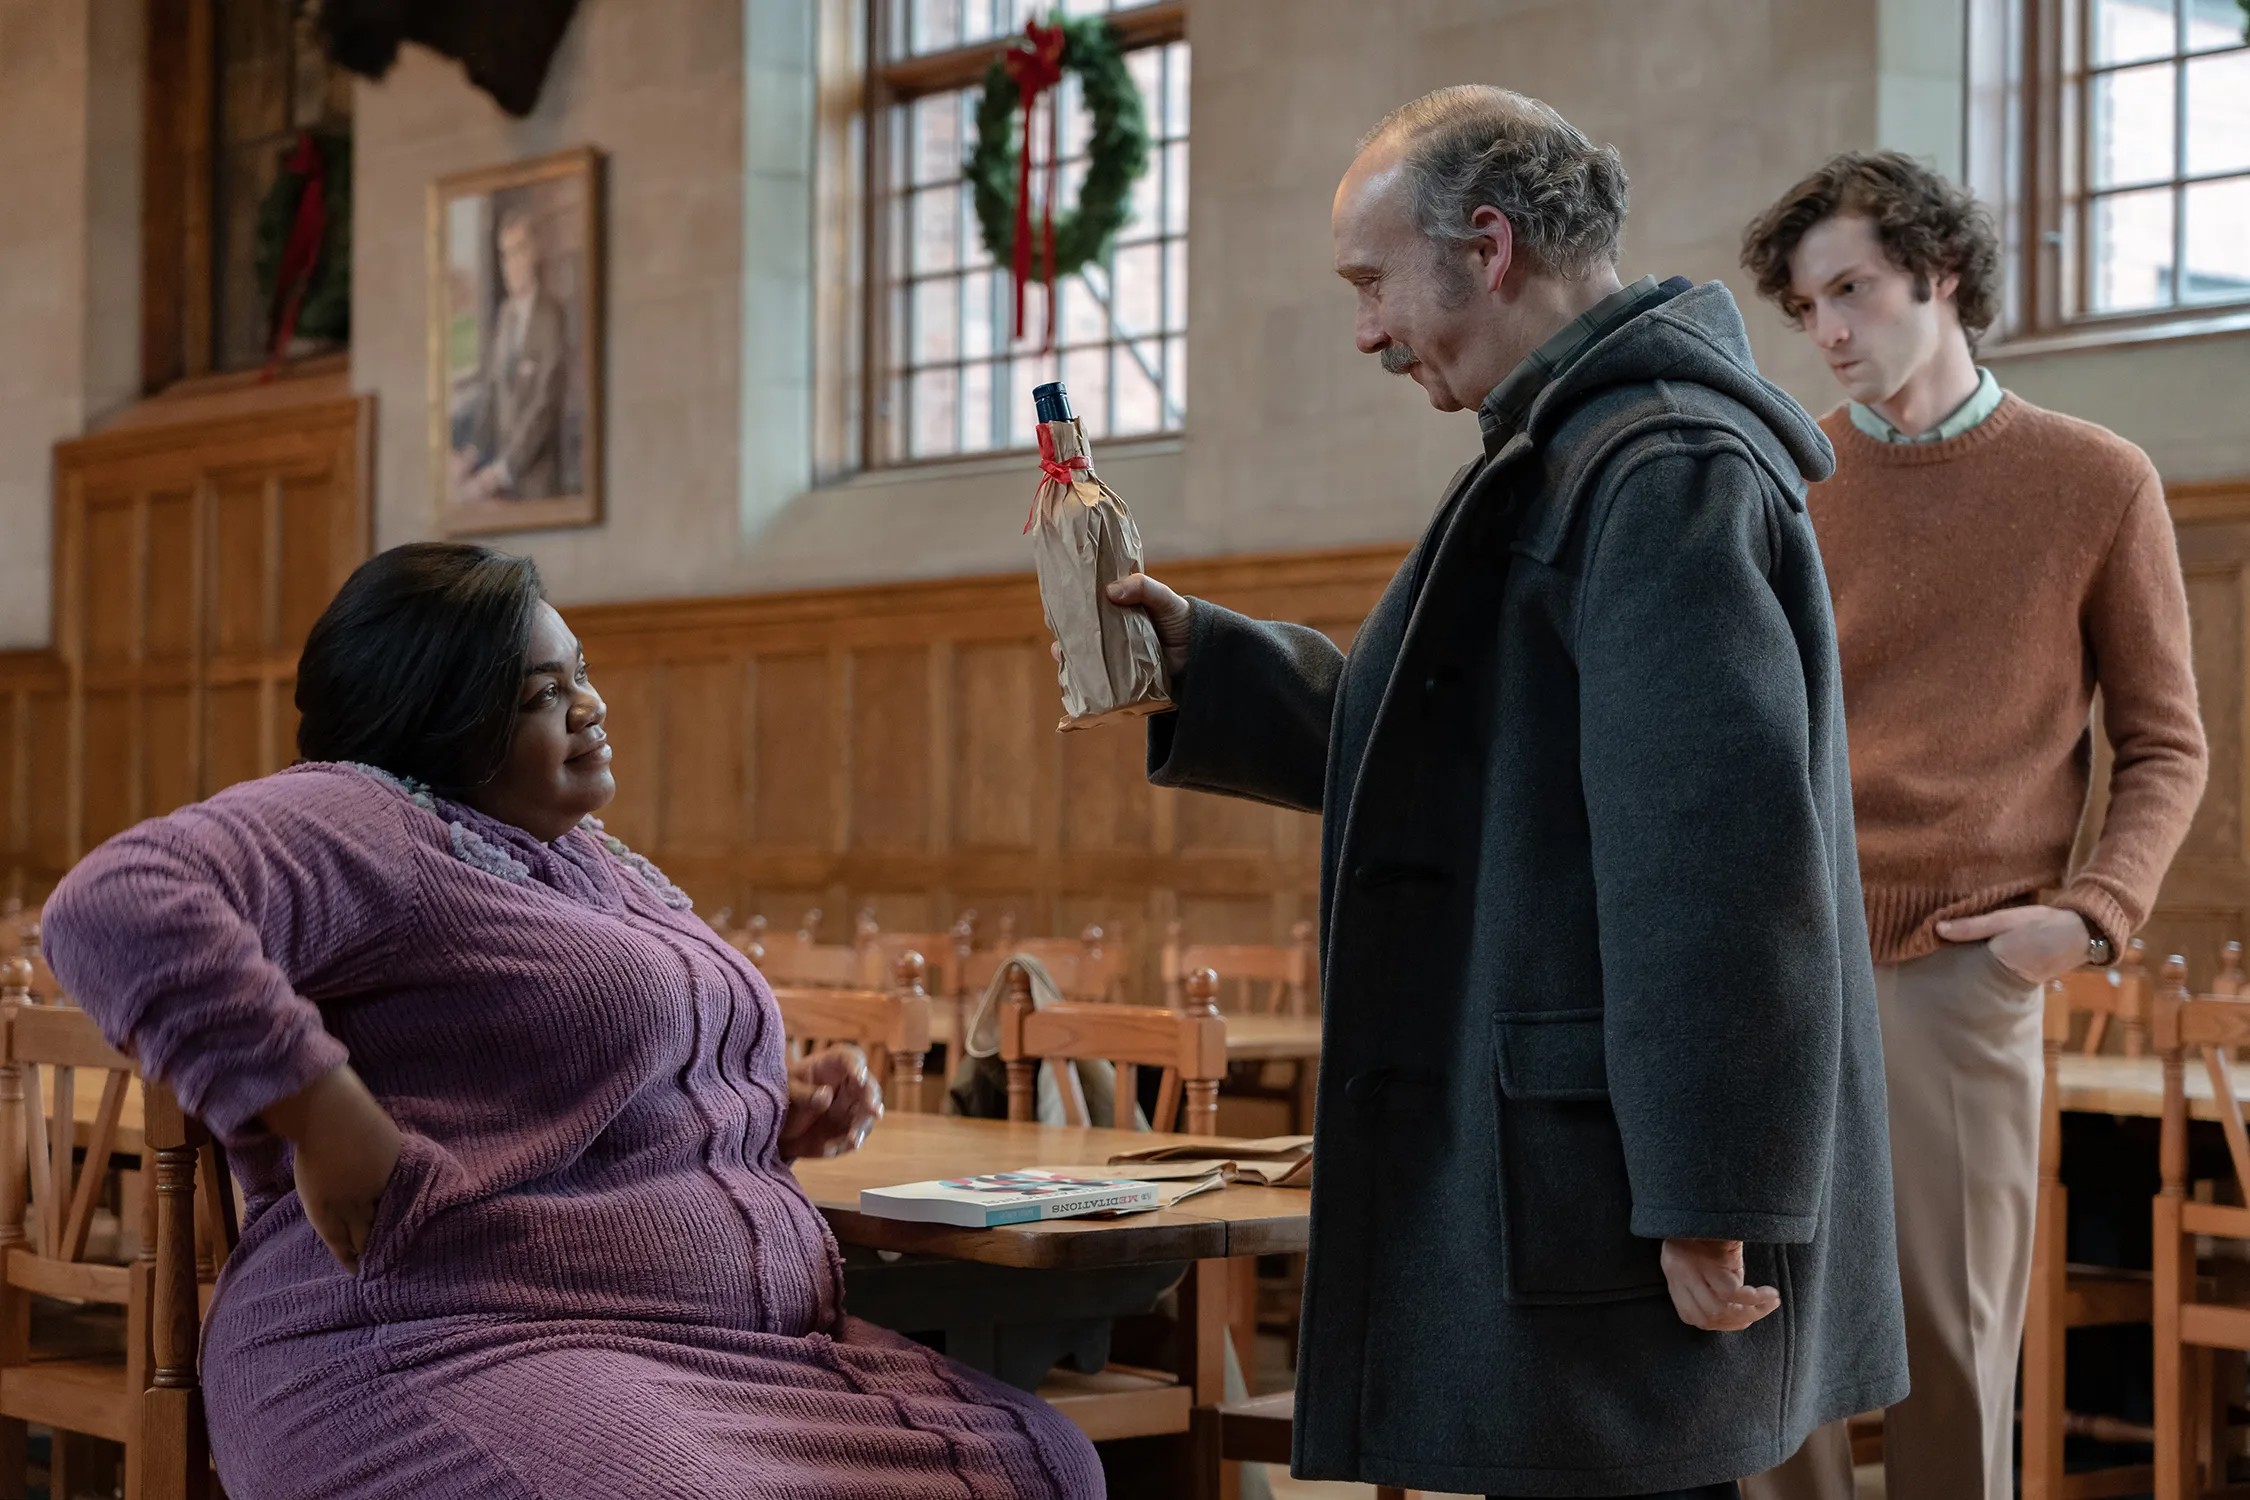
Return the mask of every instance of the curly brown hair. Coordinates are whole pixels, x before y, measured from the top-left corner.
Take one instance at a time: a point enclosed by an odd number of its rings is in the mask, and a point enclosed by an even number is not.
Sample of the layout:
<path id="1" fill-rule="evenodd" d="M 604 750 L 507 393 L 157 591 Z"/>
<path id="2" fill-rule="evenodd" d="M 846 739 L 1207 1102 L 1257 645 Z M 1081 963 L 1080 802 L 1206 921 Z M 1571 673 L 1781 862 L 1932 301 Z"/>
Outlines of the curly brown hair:
<path id="1" fill-rule="evenodd" d="M 1842 214 L 1869 218 L 1888 260 L 1914 276 L 1917 295 L 1927 301 L 1934 276 L 1958 277 L 1953 302 L 1972 349 L 1999 314 L 1998 239 L 1990 214 L 1971 194 L 1910 156 L 1895 151 L 1839 153 L 1790 190 L 1745 229 L 1741 265 L 1755 276 L 1760 295 L 1779 306 L 1794 327 L 1802 324 L 1788 297 L 1791 257 L 1804 235 L 1818 223 Z"/>

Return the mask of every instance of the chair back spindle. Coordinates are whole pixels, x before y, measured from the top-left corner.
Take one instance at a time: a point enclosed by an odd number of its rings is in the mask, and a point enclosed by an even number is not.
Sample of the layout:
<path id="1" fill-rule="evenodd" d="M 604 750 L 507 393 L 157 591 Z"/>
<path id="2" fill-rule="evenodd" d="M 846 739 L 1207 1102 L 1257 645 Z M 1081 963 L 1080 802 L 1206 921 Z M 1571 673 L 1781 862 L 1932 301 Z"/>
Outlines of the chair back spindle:
<path id="1" fill-rule="evenodd" d="M 1189 1007 L 1177 1011 L 1166 1008 L 1064 1001 L 1041 1009 L 1034 1004 L 1027 975 L 1020 967 L 1011 969 L 1001 1016 L 1000 1052 L 1006 1072 L 1009 1119 L 1023 1121 L 1035 1119 L 1035 1073 L 1040 1062 L 1107 1061 L 1119 1070 L 1115 1095 L 1120 1126 L 1132 1118 L 1139 1067 L 1160 1069 L 1158 1102 L 1148 1121 L 1152 1130 L 1207 1134 L 1215 1133 L 1217 1091 L 1226 1070 L 1225 1022 L 1215 1007 L 1217 976 L 1206 969 L 1189 977 Z M 1075 1069 L 1056 1069 L 1070 1124 L 1089 1124 Z"/>
<path id="2" fill-rule="evenodd" d="M 2246 978 L 2244 967 L 2244 945 L 2237 940 L 2227 940 L 2221 947 L 2219 966 L 2212 987 L 2212 994 L 2221 997 L 2240 998 L 2250 987 L 2250 978 Z"/>

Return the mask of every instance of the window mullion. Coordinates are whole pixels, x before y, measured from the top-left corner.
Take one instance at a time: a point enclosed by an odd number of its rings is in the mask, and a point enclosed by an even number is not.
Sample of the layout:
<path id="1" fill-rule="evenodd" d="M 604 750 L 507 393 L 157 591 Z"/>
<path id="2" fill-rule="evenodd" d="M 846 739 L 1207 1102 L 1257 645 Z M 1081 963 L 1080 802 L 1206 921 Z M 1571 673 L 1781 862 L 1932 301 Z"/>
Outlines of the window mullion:
<path id="1" fill-rule="evenodd" d="M 878 57 L 867 97 L 889 127 L 870 169 L 871 194 L 886 206 L 870 231 L 896 237 L 870 279 L 870 381 L 890 406 L 879 442 L 868 443 L 870 466 L 898 464 L 1014 448 L 1022 438 L 1022 384 L 1055 377 L 1063 362 L 1013 340 L 1012 305 L 1005 266 L 972 267 L 978 258 L 970 194 L 959 179 L 927 183 L 924 192 L 956 194 L 958 221 L 952 243 L 922 243 L 915 213 L 918 170 L 948 143 L 966 156 L 978 86 L 966 74 L 974 52 L 997 53 L 1019 8 L 1012 0 L 964 0 L 964 36 L 986 27 L 980 41 L 946 51 L 949 32 L 924 28 L 910 42 L 939 49 L 927 57 Z M 1115 437 L 1178 428 L 1182 419 L 1173 388 L 1173 352 L 1165 341 L 1181 273 L 1169 262 L 1181 175 L 1167 154 L 1150 163 L 1158 189 L 1148 241 L 1111 254 L 1079 274 L 1072 297 L 1090 295 L 1101 312 L 1102 341 L 1085 343 L 1077 371 L 1088 389 L 1079 397 L 1089 422 L 1102 422 Z M 1166 111 L 1176 68 L 1185 66 L 1179 5 L 1158 4 L 1124 10 L 1141 17 L 1127 44 L 1158 48 L 1152 109 Z M 1151 295 L 1158 312 L 1151 330 L 1127 328 L 1119 319 L 1121 293 L 1138 306 Z M 985 412 L 971 420 L 971 373 L 989 389 Z M 1164 115 L 1151 149 L 1187 140 Z M 1155 390 L 1153 403 L 1119 377 L 1132 368 Z M 956 406 L 946 427 L 936 430 L 948 379 Z M 1052 309 L 1059 345 L 1072 342 L 1059 304 Z M 882 31 L 881 47 L 895 49 L 904 31 Z M 978 352 L 968 347 L 972 323 L 981 324 Z M 869 0 L 878 19 L 886 14 L 885 0 Z M 1062 167 L 1082 168 L 1083 152 Z M 1098 400 L 1092 386 L 1106 374 Z M 925 208 L 944 207 L 934 195 Z"/>
<path id="2" fill-rule="evenodd" d="M 2172 183 L 2169 193 L 2171 202 L 2173 250 L 2168 303 L 2175 308 L 2186 302 L 2186 196 L 2180 180 L 2185 176 L 2188 121 L 2187 74 L 2185 57 L 2187 0 L 2176 0 L 2176 47 L 2179 53 L 2174 60 L 2174 102 L 2171 149 Z"/>

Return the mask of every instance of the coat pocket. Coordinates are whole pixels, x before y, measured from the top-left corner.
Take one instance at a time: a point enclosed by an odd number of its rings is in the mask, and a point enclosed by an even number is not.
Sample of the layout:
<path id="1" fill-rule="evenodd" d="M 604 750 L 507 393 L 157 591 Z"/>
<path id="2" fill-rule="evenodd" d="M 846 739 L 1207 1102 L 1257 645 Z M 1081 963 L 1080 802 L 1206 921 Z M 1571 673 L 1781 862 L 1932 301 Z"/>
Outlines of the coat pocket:
<path id="1" fill-rule="evenodd" d="M 1564 1304 L 1632 1299 L 1664 1291 L 1659 1244 L 1631 1234 L 1631 1196 L 1621 1138 L 1609 1097 L 1601 1010 L 1503 1014 L 1495 1025 L 1499 1184 L 1505 1239 L 1505 1278 L 1508 1300 L 1521 1304 Z"/>

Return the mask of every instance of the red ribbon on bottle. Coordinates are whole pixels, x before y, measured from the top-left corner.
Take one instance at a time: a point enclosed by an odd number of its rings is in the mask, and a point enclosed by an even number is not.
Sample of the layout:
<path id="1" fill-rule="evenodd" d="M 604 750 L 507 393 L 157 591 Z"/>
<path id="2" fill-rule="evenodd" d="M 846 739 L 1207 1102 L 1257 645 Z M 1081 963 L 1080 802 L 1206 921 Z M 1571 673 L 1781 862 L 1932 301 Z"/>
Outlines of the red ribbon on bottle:
<path id="1" fill-rule="evenodd" d="M 1042 489 L 1048 480 L 1068 487 L 1074 484 L 1076 475 L 1091 472 L 1090 460 L 1083 454 L 1074 455 L 1067 460 L 1060 458 L 1050 426 L 1042 422 L 1037 429 L 1041 457 Z M 1022 534 L 1028 534 L 1036 522 L 1038 495 L 1037 491 Z"/>
<path id="2" fill-rule="evenodd" d="M 324 159 L 309 131 L 301 131 L 295 147 L 283 168 L 304 180 L 291 230 L 283 248 L 276 277 L 272 315 L 274 333 L 264 378 L 271 378 L 293 340 L 302 301 L 320 257 L 326 231 L 325 174 Z"/>
<path id="3" fill-rule="evenodd" d="M 1023 141 L 1020 155 L 1012 265 L 1014 292 L 1014 338 L 1023 338 L 1026 289 L 1032 273 L 1031 232 L 1031 197 L 1033 125 L 1036 101 L 1063 81 L 1065 35 L 1060 25 L 1041 25 L 1033 20 L 1026 24 L 1023 44 L 1010 46 L 1002 60 L 1007 75 L 1018 89 L 1023 115 Z M 1043 278 L 1047 291 L 1043 352 L 1053 347 L 1055 310 L 1054 281 L 1055 256 L 1053 210 L 1059 157 L 1058 114 L 1051 99 L 1048 115 L 1047 182 L 1042 211 Z"/>

